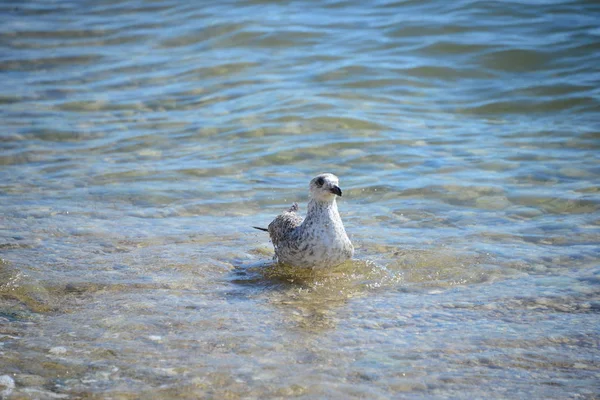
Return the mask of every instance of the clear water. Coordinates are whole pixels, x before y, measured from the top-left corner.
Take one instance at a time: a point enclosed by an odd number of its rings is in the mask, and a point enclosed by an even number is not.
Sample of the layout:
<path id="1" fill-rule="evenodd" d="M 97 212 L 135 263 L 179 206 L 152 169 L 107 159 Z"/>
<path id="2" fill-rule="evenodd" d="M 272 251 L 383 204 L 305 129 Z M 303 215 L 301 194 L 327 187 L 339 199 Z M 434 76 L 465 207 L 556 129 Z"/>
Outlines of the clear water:
<path id="1" fill-rule="evenodd" d="M 600 391 L 600 5 L 586 0 L 520 1 L 257 1 L 193 2 L 86 1 L 4 2 L 0 5 L 0 119 L 0 398 L 370 398 L 597 398 Z M 296 200 L 305 209 L 308 180 L 322 170 L 338 174 L 344 194 L 338 206 L 357 251 L 356 260 L 326 273 L 284 271 L 270 265 L 272 250 L 266 235 L 250 227 L 265 224 Z"/>

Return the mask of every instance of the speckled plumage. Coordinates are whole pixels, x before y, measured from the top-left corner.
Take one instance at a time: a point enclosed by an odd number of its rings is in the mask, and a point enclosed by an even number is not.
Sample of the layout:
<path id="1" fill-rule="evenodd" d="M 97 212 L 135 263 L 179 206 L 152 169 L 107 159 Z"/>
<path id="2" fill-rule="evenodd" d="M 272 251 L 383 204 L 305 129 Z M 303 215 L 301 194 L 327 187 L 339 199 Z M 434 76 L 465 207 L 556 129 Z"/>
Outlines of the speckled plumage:
<path id="1" fill-rule="evenodd" d="M 295 203 L 285 212 L 275 218 L 268 226 L 268 230 L 275 249 L 275 257 L 278 262 L 293 266 L 307 268 L 325 268 L 339 265 L 353 256 L 354 248 L 347 235 L 337 208 L 336 196 L 341 196 L 342 192 L 338 185 L 339 181 L 335 175 L 327 173 L 319 175 L 312 180 L 309 186 L 311 199 L 308 204 L 307 218 L 303 219 L 297 212 L 299 206 Z"/>

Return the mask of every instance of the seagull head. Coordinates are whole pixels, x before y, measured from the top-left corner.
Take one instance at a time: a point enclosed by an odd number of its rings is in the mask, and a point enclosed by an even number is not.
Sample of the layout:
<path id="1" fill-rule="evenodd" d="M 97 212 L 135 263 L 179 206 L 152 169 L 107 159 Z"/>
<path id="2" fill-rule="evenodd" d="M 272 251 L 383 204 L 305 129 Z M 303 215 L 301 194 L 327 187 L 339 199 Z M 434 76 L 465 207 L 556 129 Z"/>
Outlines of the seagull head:
<path id="1" fill-rule="evenodd" d="M 339 181 L 338 177 L 330 173 L 324 173 L 318 175 L 311 180 L 309 187 L 309 191 L 312 198 L 318 201 L 330 202 L 334 200 L 336 196 L 342 196 L 342 192 L 339 186 Z"/>

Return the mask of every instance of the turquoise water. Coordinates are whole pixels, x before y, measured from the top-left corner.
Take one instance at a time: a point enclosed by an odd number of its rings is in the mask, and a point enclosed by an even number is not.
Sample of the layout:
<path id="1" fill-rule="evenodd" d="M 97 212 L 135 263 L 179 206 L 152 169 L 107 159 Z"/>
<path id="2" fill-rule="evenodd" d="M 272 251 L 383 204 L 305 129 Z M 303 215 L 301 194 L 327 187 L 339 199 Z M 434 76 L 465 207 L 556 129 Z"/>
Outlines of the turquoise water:
<path id="1" fill-rule="evenodd" d="M 597 398 L 600 388 L 600 71 L 600 5 L 584 0 L 526 1 L 241 1 L 192 3 L 119 1 L 0 3 L 0 119 L 0 398 L 466 398 Z M 272 251 L 267 235 L 250 227 L 264 226 L 296 200 L 305 211 L 308 180 L 323 170 L 337 174 L 344 194 L 338 207 L 357 252 L 354 261 L 322 273 L 283 270 L 271 265 Z"/>

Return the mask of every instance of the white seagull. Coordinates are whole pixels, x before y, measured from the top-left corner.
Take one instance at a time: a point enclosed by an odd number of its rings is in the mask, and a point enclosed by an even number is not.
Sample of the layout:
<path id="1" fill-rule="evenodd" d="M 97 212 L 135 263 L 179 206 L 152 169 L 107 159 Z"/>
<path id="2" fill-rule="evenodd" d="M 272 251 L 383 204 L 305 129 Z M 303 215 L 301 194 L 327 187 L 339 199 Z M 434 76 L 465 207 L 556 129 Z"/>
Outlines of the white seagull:
<path id="1" fill-rule="evenodd" d="M 305 268 L 323 268 L 334 267 L 348 260 L 353 256 L 354 248 L 346 232 L 337 208 L 336 197 L 342 195 L 338 177 L 330 173 L 323 173 L 312 179 L 309 185 L 309 191 L 311 199 L 308 204 L 308 210 L 305 220 L 298 213 L 298 206 L 295 202 L 289 209 L 278 216 L 269 224 L 268 229 L 253 227 L 257 229 L 268 231 L 275 250 L 275 260 L 280 263 L 291 266 Z"/>

